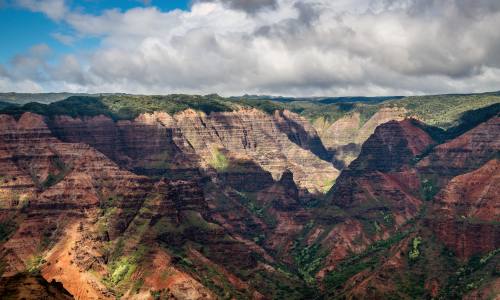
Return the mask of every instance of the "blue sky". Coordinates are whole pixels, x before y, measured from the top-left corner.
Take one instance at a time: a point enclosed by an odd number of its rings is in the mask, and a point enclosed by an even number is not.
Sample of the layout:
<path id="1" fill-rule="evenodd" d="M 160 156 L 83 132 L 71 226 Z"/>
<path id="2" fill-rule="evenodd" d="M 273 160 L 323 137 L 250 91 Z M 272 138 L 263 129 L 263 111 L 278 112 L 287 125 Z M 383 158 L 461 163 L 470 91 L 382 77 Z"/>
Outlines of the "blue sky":
<path id="1" fill-rule="evenodd" d="M 45 44 L 49 46 L 53 52 L 53 56 L 56 57 L 61 54 L 72 53 L 77 49 L 80 51 L 90 50 L 99 45 L 99 39 L 93 38 L 86 38 L 76 41 L 70 45 L 66 45 L 52 36 L 57 33 L 71 32 L 71 30 L 63 20 L 56 21 L 51 19 L 41 12 L 33 12 L 24 8 L 17 6 L 14 1 L 3 4 L 2 0 L 0 0 L 0 46 L 0 64 L 5 64 L 17 54 L 25 52 L 35 45 L 41 44 Z M 69 2 L 72 9 L 84 12 L 89 14 L 100 15 L 104 10 L 117 9 L 124 11 L 137 7 L 154 6 L 163 11 L 169 11 L 175 9 L 188 10 L 190 0 L 153 0 L 146 4 L 142 1 L 138 0 L 74 0 Z"/>

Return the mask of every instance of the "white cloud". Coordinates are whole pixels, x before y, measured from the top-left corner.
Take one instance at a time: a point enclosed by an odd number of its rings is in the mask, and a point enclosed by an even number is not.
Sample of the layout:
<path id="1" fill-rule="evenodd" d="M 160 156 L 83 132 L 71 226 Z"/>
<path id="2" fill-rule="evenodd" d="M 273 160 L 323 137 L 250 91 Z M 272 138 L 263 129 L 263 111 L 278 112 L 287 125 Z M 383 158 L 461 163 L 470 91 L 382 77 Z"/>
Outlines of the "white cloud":
<path id="1" fill-rule="evenodd" d="M 61 43 L 65 45 L 71 45 L 75 42 L 76 38 L 76 37 L 58 32 L 55 32 L 50 35 Z"/>
<path id="2" fill-rule="evenodd" d="M 14 0 L 13 2 L 17 5 L 28 9 L 34 12 L 40 12 L 46 14 L 50 19 L 58 20 L 62 19 L 64 15 L 69 11 L 64 0 Z"/>
<path id="3" fill-rule="evenodd" d="M 21 57 L 30 62 L 22 66 L 14 63 L 5 68 L 8 77 L 20 80 L 32 80 L 47 90 L 63 90 L 99 92 L 166 93 L 170 92 L 237 94 L 249 93 L 295 95 L 375 95 L 480 91 L 500 89 L 500 30 L 500 3 L 496 0 L 375 0 L 336 1 L 326 0 L 264 0 L 252 3 L 241 0 L 206 0 L 195 2 L 189 12 L 179 11 L 163 12 L 154 7 L 136 8 L 126 11 L 110 10 L 96 16 L 60 9 L 65 21 L 78 36 L 100 37 L 101 45 L 91 54 L 76 53 L 60 58 L 57 64 L 48 64 L 44 58 L 28 53 Z M 38 11 L 43 11 L 41 2 L 61 2 L 63 1 L 38 1 Z M 28 4 L 36 1 L 21 0 Z"/>
<path id="4" fill-rule="evenodd" d="M 6 92 L 16 92 L 21 91 L 29 93 L 37 93 L 44 92 L 44 89 L 38 84 L 37 83 L 27 79 L 25 80 L 13 80 L 9 78 L 5 77 L 4 78 L 0 72 L 0 90 Z"/>

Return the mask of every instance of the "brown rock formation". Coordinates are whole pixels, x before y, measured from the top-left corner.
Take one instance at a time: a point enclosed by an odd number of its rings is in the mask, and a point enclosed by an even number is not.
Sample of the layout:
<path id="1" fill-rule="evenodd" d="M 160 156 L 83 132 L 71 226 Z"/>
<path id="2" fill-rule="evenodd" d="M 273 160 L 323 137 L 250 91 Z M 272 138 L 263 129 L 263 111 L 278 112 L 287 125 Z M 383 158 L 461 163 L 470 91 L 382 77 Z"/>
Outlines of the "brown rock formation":
<path id="1" fill-rule="evenodd" d="M 399 122 L 392 121 L 380 126 L 363 146 L 360 156 L 342 174 L 337 180 L 337 182 L 330 195 L 333 203 L 345 208 L 354 208 L 366 205 L 372 206 L 378 203 L 382 205 L 402 209 L 402 216 L 407 219 L 416 213 L 420 202 L 413 193 L 418 186 L 416 174 L 411 170 L 407 166 L 414 157 L 422 152 L 435 142 L 428 134 L 413 124 L 416 120 L 407 120 Z"/>
<path id="2" fill-rule="evenodd" d="M 493 118 L 453 140 L 438 146 L 421 123 L 415 120 L 391 121 L 377 127 L 361 148 L 360 156 L 344 169 L 325 199 L 321 194 L 333 184 L 338 172 L 328 161 L 330 156 L 318 137 L 332 129 L 334 134 L 328 150 L 345 146 L 345 142 L 359 143 L 376 123 L 403 116 L 406 112 L 388 109 L 377 113 L 360 129 L 360 115 L 352 115 L 319 133 L 304 119 L 288 110 L 269 115 L 254 109 L 243 109 L 232 112 L 205 114 L 188 109 L 172 116 L 162 112 L 143 114 L 131 121 L 115 121 L 107 117 L 75 118 L 56 116 L 50 119 L 26 112 L 19 120 L 0 115 L 0 267 L 5 277 L 27 270 L 39 270 L 46 280 L 59 280 L 76 299 L 106 299 L 120 296 L 124 299 L 142 299 L 155 296 L 185 299 L 212 299 L 228 295 L 237 298 L 279 298 L 285 295 L 321 295 L 324 291 L 310 290 L 315 277 L 319 281 L 338 269 L 346 259 L 359 255 L 356 274 L 345 273 L 349 279 L 336 288 L 340 294 L 355 298 L 380 298 L 394 293 L 405 296 L 398 288 L 398 281 L 416 265 L 427 273 L 437 270 L 410 263 L 407 256 L 414 238 L 423 237 L 422 255 L 438 254 L 445 246 L 455 251 L 462 261 L 498 249 L 499 187 L 498 135 L 499 119 Z M 435 276 L 422 281 L 430 295 L 438 296 L 446 281 Z M 425 200 L 426 181 L 430 175 L 438 177 L 432 192 L 442 191 Z"/>
<path id="3" fill-rule="evenodd" d="M 90 268 L 102 273 L 106 271 L 105 259 L 97 249 L 102 248 L 102 241 L 114 241 L 127 230 L 139 211 L 145 199 L 157 190 L 162 192 L 160 187 L 155 188 L 152 180 L 121 169 L 104 155 L 85 144 L 62 142 L 54 137 L 42 117 L 34 114 L 26 113 L 17 121 L 11 117 L 2 115 L 0 119 L 0 158 L 2 180 L 0 181 L 1 203 L 0 220 L 19 219 L 19 226 L 4 244 L 0 244 L 0 255 L 3 266 L 3 276 L 11 276 L 28 268 L 42 268 L 42 275 L 49 280 L 56 279 L 64 284 L 71 293 L 79 299 L 87 299 L 108 298 L 112 295 L 97 277 L 88 272 Z M 192 188 L 193 182 L 167 182 L 163 195 L 167 198 L 169 203 L 165 209 L 166 213 L 174 214 L 178 219 L 178 210 L 193 209 L 203 211 L 203 196 L 200 191 Z M 99 230 L 95 218 L 101 208 L 112 208 L 112 217 L 105 219 L 105 232 L 91 235 Z M 195 285 L 201 286 L 195 279 L 182 282 L 182 290 Z M 203 295 L 211 295 L 208 291 Z"/>
<path id="4" fill-rule="evenodd" d="M 462 259 L 466 259 L 476 254 L 484 254 L 500 247 L 500 227 L 497 222 L 500 218 L 500 202 L 498 198 L 500 194 L 500 163 L 498 159 L 493 159 L 477 170 L 453 178 L 437 196 L 431 221 L 432 227 L 440 239 Z"/>
<path id="5" fill-rule="evenodd" d="M 383 124 L 390 121 L 399 121 L 404 119 L 407 114 L 406 110 L 399 108 L 382 108 L 363 124 L 361 122 L 360 114 L 356 113 L 349 115 L 343 117 L 331 124 L 323 119 L 316 120 L 313 124 L 326 148 L 333 153 L 333 161 L 340 167 L 346 167 L 358 156 L 362 144 L 366 141 L 379 125 Z"/>
<path id="6" fill-rule="evenodd" d="M 416 120 L 409 119 L 402 121 L 392 121 L 378 127 L 375 132 L 363 145 L 360 156 L 339 176 L 335 185 L 328 195 L 332 204 L 348 212 L 340 224 L 334 226 L 332 230 L 322 243 L 327 245 L 331 250 L 327 263 L 331 266 L 352 252 L 358 253 L 366 248 L 366 246 L 379 239 L 385 239 L 402 225 L 416 216 L 422 204 L 418 194 L 420 184 L 418 174 L 408 166 L 412 159 L 434 143 L 431 137 L 424 131 L 417 126 Z"/>
<path id="7" fill-rule="evenodd" d="M 46 299 L 63 300 L 74 299 L 68 291 L 66 291 L 61 283 L 53 281 L 49 283 L 42 276 L 25 274 L 20 273 L 13 276 L 0 278 L 0 294 L 3 300 L 15 300 L 20 299 L 33 300 Z"/>
<path id="8" fill-rule="evenodd" d="M 133 121 L 114 122 L 110 119 L 102 116 L 83 120 L 64 117 L 58 117 L 51 124 L 51 128 L 59 138 L 65 141 L 88 143 L 124 167 L 146 175 L 159 175 L 169 172 L 185 173 L 187 169 L 214 166 L 219 155 L 228 156 L 236 160 L 250 160 L 256 163 L 263 169 L 271 173 L 276 181 L 287 168 L 294 172 L 294 178 L 299 186 L 313 192 L 322 192 L 331 180 L 336 178 L 338 171 L 329 163 L 317 157 L 314 153 L 320 152 L 323 157 L 327 155 L 313 128 L 298 116 L 289 112 L 276 113 L 274 118 L 260 111 L 253 109 L 243 109 L 235 112 L 204 114 L 189 109 L 173 116 L 163 113 L 143 114 Z"/>
<path id="9" fill-rule="evenodd" d="M 489 120 L 468 131 L 460 136 L 448 142 L 435 147 L 430 154 L 420 161 L 417 166 L 420 173 L 432 175 L 439 174 L 440 178 L 439 182 L 445 182 L 455 176 L 472 171 L 480 167 L 495 156 L 500 150 L 500 117 L 494 117 Z"/>

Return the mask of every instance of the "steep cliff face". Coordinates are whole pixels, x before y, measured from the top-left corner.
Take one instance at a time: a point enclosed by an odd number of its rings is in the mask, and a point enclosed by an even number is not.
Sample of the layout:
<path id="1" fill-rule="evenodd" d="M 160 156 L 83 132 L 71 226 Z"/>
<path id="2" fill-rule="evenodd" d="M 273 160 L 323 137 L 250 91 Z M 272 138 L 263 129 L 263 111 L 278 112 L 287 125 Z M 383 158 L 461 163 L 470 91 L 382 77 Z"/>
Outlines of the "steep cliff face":
<path id="1" fill-rule="evenodd" d="M 500 246 L 498 220 L 499 216 L 498 203 L 498 153 L 500 149 L 499 136 L 500 117 L 493 117 L 452 140 L 433 148 L 416 166 L 421 178 L 423 195 L 428 199 L 434 199 L 428 222 L 436 234 L 461 260 L 466 261 L 475 255 L 480 255 L 494 250 Z"/>
<path id="2" fill-rule="evenodd" d="M 385 206 L 402 208 L 402 219 L 398 218 L 399 222 L 406 220 L 417 212 L 420 201 L 413 193 L 418 189 L 418 179 L 416 173 L 408 167 L 411 160 L 430 146 L 435 143 L 429 135 L 413 124 L 418 121 L 409 119 L 400 122 L 392 121 L 378 127 L 375 132 L 364 144 L 359 157 L 339 177 L 335 186 L 329 194 L 333 203 L 343 208 L 355 208 L 366 205 L 372 206 L 376 203 Z"/>
<path id="3" fill-rule="evenodd" d="M 480 167 L 485 163 L 497 155 L 500 150 L 500 117 L 494 117 L 452 140 L 436 147 L 432 150 L 430 154 L 420 161 L 417 166 L 419 170 L 422 174 L 428 174 L 431 176 L 438 173 L 441 177 L 440 181 L 444 180 L 446 181 L 457 175 L 467 173 Z"/>
<path id="4" fill-rule="evenodd" d="M 286 110 L 280 111 L 276 110 L 273 116 L 279 129 L 286 134 L 291 141 L 303 148 L 310 151 L 323 160 L 330 160 L 330 155 L 323 144 L 314 127 L 304 118 L 299 115 Z"/>
<path id="5" fill-rule="evenodd" d="M 151 179 L 121 169 L 104 155 L 85 144 L 69 143 L 62 142 L 52 136 L 42 117 L 34 114 L 26 113 L 18 121 L 8 116 L 2 116 L 0 124 L 1 174 L 2 179 L 0 183 L 1 199 L 0 221 L 3 229 L 10 228 L 9 232 L 3 232 L 0 250 L 3 276 L 12 276 L 22 271 L 39 272 L 49 281 L 55 279 L 63 284 L 70 293 L 80 299 L 110 298 L 114 294 L 102 281 L 113 268 L 109 263 L 109 254 L 106 249 L 115 247 L 133 224 L 145 200 L 155 194 L 156 187 Z M 179 211 L 193 207 L 203 210 L 186 196 L 196 197 L 192 190 L 184 187 L 191 184 L 180 182 L 168 182 L 165 196 L 171 204 L 164 210 L 164 215 L 173 214 L 178 223 Z M 180 279 L 168 286 L 173 292 L 181 295 L 187 291 L 198 291 L 199 297 L 209 299 L 211 293 L 189 275 L 177 269 Z M 142 262 L 146 264 L 149 260 L 145 257 Z M 150 285 L 154 290 L 158 285 Z M 183 198 L 179 203 L 178 196 Z"/>
<path id="6" fill-rule="evenodd" d="M 58 116 L 49 122 L 52 131 L 59 139 L 72 143 L 86 143 L 103 153 L 121 166 L 137 173 L 152 176 L 161 176 L 167 173 L 172 176 L 184 176 L 195 173 L 200 160 L 182 136 L 179 129 L 173 127 L 174 121 L 167 113 L 161 113 L 145 114 L 132 121 L 120 121 L 116 122 L 107 117 L 103 116 L 80 118 L 73 118 L 66 116 Z"/>
<path id="7" fill-rule="evenodd" d="M 320 136 L 322 141 L 327 148 L 332 149 L 355 142 L 356 140 L 357 133 L 360 129 L 361 123 L 360 113 L 355 112 L 351 115 L 347 115 L 332 123 L 330 123 L 323 118 L 317 119 L 313 124 Z"/>
<path id="8" fill-rule="evenodd" d="M 360 155 L 339 177 L 335 186 L 329 194 L 335 204 L 342 208 L 352 217 L 349 228 L 343 228 L 346 221 L 332 229 L 338 234 L 329 248 L 334 250 L 325 261 L 331 264 L 319 273 L 331 296 L 349 298 L 424 297 L 460 298 L 468 293 L 480 297 L 491 296 L 496 283 L 489 274 L 495 271 L 500 243 L 498 239 L 498 180 L 499 168 L 497 154 L 498 117 L 493 117 L 454 139 L 440 145 L 432 139 L 422 125 L 414 120 L 387 123 L 377 128 L 375 132 L 364 144 Z M 365 221 L 376 222 L 375 235 L 368 232 Z M 377 218 L 377 214 L 387 215 L 393 218 L 391 224 L 384 224 L 385 218 Z M 357 255 L 341 255 L 351 250 Z"/>
<path id="9" fill-rule="evenodd" d="M 204 114 L 189 109 L 173 116 L 163 113 L 143 114 L 133 121 L 114 122 L 110 119 L 103 116 L 81 120 L 64 117 L 56 118 L 51 126 L 56 135 L 64 141 L 88 143 L 124 167 L 146 175 L 163 175 L 168 172 L 178 171 L 177 174 L 186 174 L 186 169 L 207 168 L 211 167 L 221 171 L 230 170 L 232 162 L 248 161 L 256 163 L 264 170 L 270 172 L 275 180 L 279 180 L 285 170 L 292 170 L 294 179 L 300 187 L 312 193 L 320 193 L 328 189 L 333 181 L 338 175 L 338 171 L 328 162 L 323 160 L 327 155 L 313 128 L 297 115 L 287 112 L 276 112 L 274 117 L 254 109 L 243 109 L 235 112 Z"/>
<path id="10" fill-rule="evenodd" d="M 360 155 L 337 177 L 338 171 L 328 162 L 331 148 L 323 146 L 318 133 L 305 119 L 288 111 L 277 111 L 271 116 L 255 109 L 239 109 L 232 112 L 202 113 L 190 109 L 171 115 L 163 112 L 145 113 L 130 121 L 116 121 L 104 116 L 91 117 L 41 116 L 27 112 L 17 119 L 0 114 L 0 272 L 9 277 L 25 271 L 58 281 L 77 299 L 143 299 L 153 297 L 184 299 L 216 299 L 228 296 L 245 299 L 297 299 L 321 297 L 334 298 L 406 298 L 475 295 L 471 290 L 460 290 L 458 283 L 468 282 L 481 296 L 496 286 L 490 279 L 498 259 L 499 206 L 498 117 L 493 117 L 458 137 L 440 145 L 430 128 L 416 120 L 389 121 L 377 127 L 360 149 Z M 374 115 L 371 125 L 394 117 L 394 110 Z M 351 128 L 361 116 L 354 115 L 336 130 Z M 336 133 L 341 145 L 355 135 Z"/>
<path id="11" fill-rule="evenodd" d="M 383 124 L 390 121 L 399 121 L 404 119 L 407 115 L 407 111 L 402 108 L 381 108 L 367 120 L 363 124 L 359 111 L 342 117 L 331 124 L 324 120 L 316 120 L 313 124 L 326 148 L 333 154 L 333 161 L 340 167 L 347 167 L 358 155 L 362 144 L 366 141 L 379 125 Z"/>
<path id="12" fill-rule="evenodd" d="M 62 117 L 47 119 L 27 112 L 17 121 L 9 116 L 2 116 L 0 147 L 2 155 L 2 209 L 0 217 L 3 226 L 14 220 L 11 232 L 1 244 L 1 255 L 4 277 L 27 270 L 39 270 L 46 280 L 58 280 L 78 299 L 110 298 L 121 295 L 129 299 L 142 298 L 153 290 L 161 295 L 192 299 L 212 299 L 216 296 L 206 286 L 216 286 L 222 292 L 263 298 L 259 288 L 268 296 L 276 293 L 276 284 L 303 285 L 285 274 L 281 280 L 266 281 L 260 276 L 277 272 L 271 265 L 277 261 L 269 254 L 276 250 L 283 258 L 293 244 L 293 239 L 310 216 L 306 216 L 298 201 L 301 190 L 296 185 L 292 172 L 285 168 L 278 182 L 263 166 L 291 167 L 300 176 L 308 176 L 305 171 L 310 169 L 309 163 L 321 165 L 330 165 L 288 139 L 287 135 L 278 128 L 269 116 L 261 114 L 262 121 L 252 124 L 250 117 L 234 123 L 235 115 L 214 115 L 212 120 L 201 114 L 188 111 L 171 117 L 161 113 L 142 115 L 133 122 L 114 122 L 104 117 L 81 119 Z M 170 171 L 178 157 L 191 161 L 189 180 L 178 179 L 169 172 L 167 178 L 157 179 L 157 173 L 141 170 L 144 159 L 154 163 L 170 163 L 161 168 Z M 167 150 L 180 156 L 156 156 L 167 146 L 162 139 L 171 144 Z M 300 157 L 289 157 L 279 153 L 289 146 L 293 149 L 289 153 L 298 153 Z M 271 151 L 271 159 L 256 156 Z M 135 174 L 120 167 L 140 173 L 154 175 L 149 177 Z M 141 133 L 152 134 L 150 144 Z M 232 137 L 241 134 L 248 136 L 248 140 L 243 136 L 235 141 Z M 141 282 L 142 286 L 134 287 L 134 281 Z M 186 169 L 179 168 L 173 171 L 183 173 Z M 259 282 L 251 287 L 245 282 Z M 128 140 L 128 134 L 137 136 Z"/>
<path id="13" fill-rule="evenodd" d="M 41 276 L 35 276 L 27 274 L 18 274 L 11 277 L 6 277 L 0 278 L 0 295 L 2 295 L 2 299 L 10 300 L 23 299 L 29 300 L 46 299 L 62 300 L 75 299 L 67 290 L 65 290 L 61 283 L 55 282 L 48 282 Z"/>
<path id="14" fill-rule="evenodd" d="M 392 121 L 378 127 L 375 132 L 363 145 L 360 155 L 347 169 L 343 170 L 336 183 L 328 195 L 330 203 L 344 211 L 341 223 L 335 225 L 322 243 L 332 250 L 327 258 L 326 270 L 330 269 L 352 252 L 358 253 L 377 240 L 386 239 L 407 222 L 417 216 L 422 205 L 422 201 L 418 196 L 419 184 L 418 174 L 408 166 L 411 160 L 435 142 L 428 134 L 416 126 L 418 121 L 409 119 L 400 122 Z"/>
<path id="15" fill-rule="evenodd" d="M 222 159 L 218 159 L 219 155 L 224 156 L 224 149 L 230 158 L 255 161 L 263 170 L 270 172 L 275 180 L 279 180 L 285 170 L 290 170 L 294 175 L 294 179 L 297 185 L 312 192 L 321 192 L 338 175 L 338 171 L 329 163 L 318 158 L 310 151 L 302 148 L 290 140 L 287 135 L 280 130 L 271 116 L 255 109 L 226 113 L 213 113 L 207 116 L 191 111 L 185 111 L 173 116 L 186 139 L 199 155 L 204 158 L 205 162 L 222 170 L 226 169 L 224 164 L 218 164 Z"/>
<path id="16" fill-rule="evenodd" d="M 498 198 L 500 194 L 500 163 L 498 159 L 493 159 L 485 164 L 480 168 L 469 173 L 455 177 L 448 183 L 436 197 L 431 222 L 435 232 L 440 239 L 462 259 L 468 259 L 474 255 L 486 253 L 494 250 L 500 246 L 500 227 L 497 222 L 500 218 L 500 202 Z"/>

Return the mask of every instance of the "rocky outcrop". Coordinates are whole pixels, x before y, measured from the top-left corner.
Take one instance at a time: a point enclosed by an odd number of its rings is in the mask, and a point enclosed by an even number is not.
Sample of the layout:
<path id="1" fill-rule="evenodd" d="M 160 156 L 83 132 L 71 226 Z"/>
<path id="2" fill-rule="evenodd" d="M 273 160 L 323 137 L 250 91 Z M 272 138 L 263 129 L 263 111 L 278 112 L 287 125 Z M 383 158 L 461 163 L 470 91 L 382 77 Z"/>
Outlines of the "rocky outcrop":
<path id="1" fill-rule="evenodd" d="M 407 117 L 407 113 L 406 109 L 402 108 L 394 107 L 395 108 L 384 107 L 379 110 L 369 119 L 366 122 L 360 129 L 355 138 L 355 143 L 361 144 L 368 139 L 378 126 L 386 123 L 392 121 L 401 121 Z"/>
<path id="2" fill-rule="evenodd" d="M 320 118 L 314 121 L 313 125 L 320 135 L 322 141 L 325 146 L 330 149 L 334 149 L 341 146 L 356 142 L 356 137 L 359 130 L 361 121 L 359 112 L 354 114 L 345 116 L 337 120 L 331 124 L 324 119 Z"/>
<path id="3" fill-rule="evenodd" d="M 422 294 L 434 297 L 445 295 L 462 295 L 460 290 L 463 283 L 453 281 L 454 276 L 469 276 L 455 271 L 455 265 L 449 265 L 450 258 L 456 255 L 457 263 L 471 273 L 485 268 L 494 269 L 496 252 L 500 244 L 498 222 L 499 215 L 498 198 L 498 179 L 499 170 L 497 137 L 498 127 L 498 118 L 492 118 L 454 139 L 438 146 L 422 124 L 414 120 L 387 123 L 378 127 L 375 132 L 364 144 L 360 155 L 339 177 L 335 186 L 330 193 L 332 203 L 344 209 L 347 213 L 341 223 L 333 227 L 332 232 L 321 242 L 328 244 L 330 249 L 334 249 L 327 258 L 327 265 L 317 276 L 323 278 L 324 274 L 334 274 L 339 262 L 349 255 L 350 251 L 361 254 L 350 256 L 352 261 L 359 261 L 360 271 L 337 290 L 335 296 L 343 295 L 348 298 L 370 298 L 401 297 L 404 293 L 399 286 L 403 285 L 414 286 L 411 278 L 426 278 L 421 284 Z M 400 237 L 409 236 L 377 255 L 377 246 L 365 248 L 377 240 L 385 240 L 383 244 L 390 245 L 395 236 L 390 228 L 400 228 Z M 467 265 L 471 257 L 483 256 L 479 267 Z M 479 286 L 474 294 L 491 293 L 490 287 Z M 376 225 L 371 234 L 368 226 L 371 222 Z M 426 207 L 421 216 L 416 217 L 422 206 Z M 443 251 L 451 251 L 448 257 L 443 258 Z M 391 218 L 377 218 L 377 213 Z M 410 220 L 414 220 L 413 226 L 405 223 Z M 485 282 L 492 285 L 489 277 Z M 409 246 L 413 247 L 416 251 L 409 250 Z"/>
<path id="4" fill-rule="evenodd" d="M 430 176 L 438 174 L 440 178 L 439 182 L 445 182 L 458 175 L 470 172 L 480 167 L 488 161 L 496 156 L 500 150 L 500 117 L 494 117 L 452 140 L 436 147 L 424 158 L 418 163 L 417 167 L 420 173 L 429 175 Z"/>
<path id="5" fill-rule="evenodd" d="M 275 180 L 279 180 L 283 172 L 288 169 L 294 173 L 294 179 L 299 186 L 314 193 L 322 192 L 328 184 L 338 176 L 338 171 L 328 162 L 320 158 L 327 155 L 312 127 L 307 125 L 306 121 L 298 116 L 289 112 L 277 112 L 274 117 L 255 109 L 243 109 L 234 112 L 214 113 L 208 115 L 192 110 L 183 111 L 173 116 L 160 112 L 141 115 L 133 121 L 122 121 L 116 122 L 104 116 L 84 119 L 76 119 L 65 117 L 57 117 L 51 124 L 51 128 L 57 137 L 67 142 L 82 142 L 91 145 L 125 168 L 145 175 L 186 174 L 186 170 L 192 170 L 198 167 L 207 168 L 213 167 L 221 171 L 227 170 L 230 161 L 250 161 L 271 174 Z"/>
<path id="6" fill-rule="evenodd" d="M 477 170 L 453 178 L 436 197 L 433 211 L 430 218 L 431 226 L 439 238 L 462 259 L 467 259 L 474 255 L 487 253 L 500 247 L 500 227 L 498 223 L 500 216 L 500 204 L 498 197 L 500 193 L 500 163 L 498 159 L 493 159 Z"/>
<path id="7" fill-rule="evenodd" d="M 409 165 L 414 158 L 435 143 L 429 135 L 418 126 L 418 121 L 411 119 L 401 121 L 392 121 L 378 127 L 375 132 L 363 145 L 360 155 L 347 169 L 343 170 L 336 183 L 328 194 L 331 205 L 340 208 L 344 213 L 332 221 L 337 222 L 326 237 L 322 241 L 331 251 L 327 259 L 327 266 L 332 266 L 353 252 L 358 253 L 375 241 L 387 238 L 408 221 L 414 218 L 419 212 L 423 202 L 419 197 L 419 191 L 420 183 L 418 175 Z"/>
<path id="8" fill-rule="evenodd" d="M 65 300 L 74 299 L 72 295 L 66 290 L 60 282 L 47 282 L 41 275 L 33 275 L 20 273 L 13 276 L 0 278 L 0 294 L 2 299 L 9 300 L 23 299 L 30 300 L 46 299 Z"/>
<path id="9" fill-rule="evenodd" d="M 275 180 L 279 180 L 285 170 L 290 170 L 294 175 L 294 179 L 298 186 L 307 189 L 311 192 L 321 192 L 327 181 L 335 179 L 339 172 L 329 163 L 318 158 L 311 151 L 305 150 L 293 142 L 279 129 L 271 116 L 255 109 L 243 109 L 239 111 L 227 113 L 213 113 L 207 116 L 190 110 L 177 114 L 174 117 L 178 126 L 189 143 L 193 148 L 205 161 L 209 165 L 216 165 L 218 154 L 224 155 L 223 150 L 227 150 L 231 156 L 236 159 L 251 160 L 255 162 L 264 170 L 270 172 Z"/>
<path id="10" fill-rule="evenodd" d="M 373 135 L 364 143 L 359 157 L 349 166 L 349 170 L 378 171 L 386 173 L 388 172 L 401 170 L 405 165 L 409 164 L 414 157 L 422 153 L 436 142 L 423 130 L 419 128 L 419 121 L 412 119 L 407 119 L 403 121 L 390 121 L 378 127 Z"/>
<path id="11" fill-rule="evenodd" d="M 195 182 L 177 181 L 168 181 L 154 185 L 154 180 L 122 169 L 103 154 L 86 144 L 62 142 L 53 136 L 43 117 L 26 112 L 18 121 L 9 116 L 0 116 L 0 133 L 1 173 L 0 190 L 1 199 L 0 220 L 2 224 L 9 220 L 15 223 L 13 232 L 5 242 L 0 242 L 0 256 L 3 276 L 12 276 L 27 269 L 42 269 L 42 275 L 49 280 L 56 279 L 61 282 L 79 299 L 109 298 L 112 294 L 99 278 L 88 272 L 91 268 L 103 277 L 106 273 L 106 256 L 98 250 L 115 244 L 129 231 L 146 199 L 161 193 L 166 205 L 159 205 L 158 210 L 166 216 L 170 214 L 175 222 L 179 222 L 181 210 L 207 210 L 202 191 Z M 202 290 L 201 285 L 186 274 L 182 273 L 187 280 L 171 287 L 180 295 L 187 289 L 197 285 L 196 290 Z M 198 299 L 209 299 L 210 292 L 204 291 Z"/>
<path id="12" fill-rule="evenodd" d="M 407 111 L 402 108 L 380 108 L 376 113 L 363 123 L 361 119 L 361 115 L 357 112 L 349 115 L 344 116 L 332 123 L 324 119 L 318 119 L 313 122 L 313 126 L 317 131 L 321 140 L 325 146 L 332 154 L 335 165 L 341 168 L 347 167 L 358 155 L 362 144 L 366 141 L 379 125 L 383 124 L 390 121 L 399 121 L 404 119 L 407 115 Z"/>
<path id="13" fill-rule="evenodd" d="M 343 171 L 336 184 L 329 194 L 332 203 L 346 209 L 363 207 L 367 205 L 373 208 L 380 205 L 403 209 L 402 214 L 403 219 L 407 219 L 417 212 L 420 200 L 412 194 L 418 187 L 418 175 L 407 167 L 411 160 L 434 143 L 431 137 L 424 131 L 415 125 L 416 120 L 408 119 L 400 122 L 392 121 L 377 128 L 375 132 L 364 144 L 360 155 L 347 169 Z"/>
<path id="14" fill-rule="evenodd" d="M 197 299 L 214 299 L 229 295 L 235 298 L 287 298 L 323 295 L 329 291 L 304 289 L 313 283 L 333 278 L 336 295 L 379 298 L 387 295 L 407 295 L 398 288 L 405 274 L 414 272 L 433 273 L 439 269 L 409 258 L 416 239 L 423 242 L 417 256 L 435 255 L 448 248 L 456 253 L 461 263 L 474 256 L 493 252 L 499 245 L 498 168 L 498 118 L 491 119 L 451 141 L 438 146 L 425 125 L 413 119 L 390 121 L 377 127 L 361 147 L 360 154 L 339 177 L 315 129 L 304 119 L 288 111 L 280 111 L 270 115 L 254 109 L 242 109 L 235 111 L 206 114 L 190 110 L 171 115 L 161 112 L 143 114 L 131 121 L 116 121 L 103 116 L 78 118 L 62 116 L 42 117 L 28 112 L 17 119 L 0 115 L 0 266 L 6 277 L 25 270 L 40 271 L 45 279 L 59 281 L 77 299 L 109 298 L 140 299 L 152 296 Z M 353 132 L 336 133 L 337 147 L 360 134 L 361 115 L 354 115 L 336 125 L 337 130 L 345 129 Z M 436 297 L 447 279 L 435 276 L 420 283 Z M 396 111 L 380 111 L 366 127 L 395 116 Z M 444 275 L 452 268 L 446 264 Z"/>
<path id="15" fill-rule="evenodd" d="M 304 149 L 309 150 L 323 160 L 329 160 L 330 156 L 313 126 L 306 119 L 299 115 L 286 110 L 281 111 L 275 111 L 274 118 L 279 129 L 287 135 L 290 140 Z"/>
<path id="16" fill-rule="evenodd" d="M 49 122 L 52 132 L 61 140 L 71 143 L 84 143 L 90 145 L 107 156 L 122 167 L 140 174 L 155 176 L 186 177 L 196 172 L 199 163 L 199 159 L 190 146 L 182 137 L 179 129 L 173 126 L 174 120 L 168 114 L 160 112 L 151 114 L 145 114 L 132 121 L 120 121 L 116 122 L 109 118 L 104 116 L 81 118 L 73 118 L 66 116 L 58 116 Z"/>
<path id="17" fill-rule="evenodd" d="M 276 252 L 278 257 L 291 264 L 293 263 L 292 257 L 289 255 L 293 246 L 293 242 L 304 226 L 311 217 L 309 213 L 301 207 L 299 191 L 293 180 L 293 174 L 287 170 L 280 180 L 270 187 L 258 193 L 257 197 L 257 201 L 261 206 L 267 208 L 266 215 L 273 219 L 273 228 L 266 233 L 266 240 L 263 244 L 265 248 Z"/>

